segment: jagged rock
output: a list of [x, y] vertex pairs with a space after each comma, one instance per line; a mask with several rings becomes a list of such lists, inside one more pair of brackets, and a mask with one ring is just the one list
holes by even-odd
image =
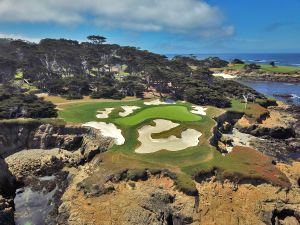
[[232, 125], [228, 122], [226, 120], [222, 126], [222, 128], [221, 128], [223, 133], [227, 133], [230, 132], [231, 128], [232, 130]]
[[218, 146], [217, 146], [219, 151], [222, 153], [228, 153], [227, 149], [225, 144], [220, 141], [218, 141]]
[[95, 155], [105, 151], [112, 145], [113, 141], [111, 138], [103, 137], [100, 131], [95, 129], [78, 126], [66, 126], [58, 125], [56, 126], [48, 124], [39, 124], [35, 122], [33, 123], [26, 123], [22, 124], [16, 123], [0, 123], [0, 155], [5, 157], [25, 149], [48, 149], [57, 148], [69, 151], [75, 151], [79, 149], [82, 154], [82, 158], [81, 163], [83, 163], [91, 161]]
[[11, 198], [10, 200], [3, 198], [4, 197], [0, 195], [0, 224], [7, 225], [15, 225], [14, 220], [13, 200]]
[[15, 179], [11, 173], [8, 169], [8, 167], [5, 161], [1, 158], [0, 159], [0, 224], [10, 225], [14, 225], [14, 216], [13, 203], [12, 199], [15, 193], [16, 188], [16, 184]]
[[0, 195], [9, 196], [10, 196], [14, 195], [16, 188], [16, 186], [15, 179], [11, 173], [8, 169], [8, 167], [4, 159], [0, 158]]

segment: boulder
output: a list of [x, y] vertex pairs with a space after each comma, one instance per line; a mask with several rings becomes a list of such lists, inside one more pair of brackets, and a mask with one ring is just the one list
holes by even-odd
[[15, 194], [16, 186], [15, 178], [14, 177], [8, 169], [8, 167], [4, 159], [0, 158], [0, 195], [7, 196], [12, 196]]

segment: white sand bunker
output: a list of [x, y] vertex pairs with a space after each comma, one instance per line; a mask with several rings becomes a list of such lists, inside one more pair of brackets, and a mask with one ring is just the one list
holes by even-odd
[[173, 104], [177, 104], [174, 102], [164, 102], [159, 99], [157, 99], [152, 101], [146, 102], [143, 103], [146, 105], [158, 105]]
[[153, 120], [157, 124], [154, 126], [147, 125], [138, 130], [139, 137], [138, 140], [142, 143], [134, 152], [141, 153], [152, 153], [161, 150], [176, 151], [183, 150], [190, 147], [197, 146], [199, 142], [199, 139], [202, 134], [200, 132], [193, 129], [188, 129], [182, 132], [181, 137], [182, 138], [178, 138], [173, 135], [167, 138], [157, 139], [153, 139], [150, 135], [154, 133], [158, 133], [169, 130], [175, 127], [179, 126], [179, 124], [174, 123], [170, 121], [161, 119]]
[[100, 122], [89, 122], [82, 125], [84, 126], [91, 127], [100, 130], [102, 135], [106, 137], [110, 137], [115, 139], [115, 143], [118, 145], [122, 145], [125, 143], [125, 139], [122, 134], [121, 130], [117, 128], [114, 124], [110, 123]]
[[113, 108], [104, 108], [106, 109], [97, 111], [98, 114], [95, 116], [100, 119], [108, 118], [110, 113], [115, 109]]
[[191, 113], [201, 115], [206, 115], [206, 112], [204, 112], [208, 109], [201, 106], [192, 106], [193, 110], [191, 110]]
[[140, 108], [141, 107], [135, 106], [122, 106], [122, 108], [124, 111], [125, 112], [121, 112], [118, 114], [122, 117], [125, 117], [129, 115], [134, 111]]
[[213, 73], [213, 76], [219, 77], [223, 77], [225, 79], [233, 79], [237, 77], [237, 76], [224, 73]]

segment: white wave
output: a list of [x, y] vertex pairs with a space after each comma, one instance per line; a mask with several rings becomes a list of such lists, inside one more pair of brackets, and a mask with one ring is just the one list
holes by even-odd
[[290, 64], [293, 66], [300, 67], [300, 64], [296, 63], [297, 64]]
[[300, 99], [300, 96], [296, 95], [298, 94], [290, 94], [292, 95], [292, 98], [296, 99], [294, 98]]

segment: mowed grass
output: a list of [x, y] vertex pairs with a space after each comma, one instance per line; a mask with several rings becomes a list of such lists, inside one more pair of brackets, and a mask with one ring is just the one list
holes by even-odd
[[[147, 163], [159, 165], [164, 165], [165, 168], [179, 168], [183, 165], [188, 165], [191, 163], [200, 162], [210, 157], [214, 148], [208, 143], [212, 135], [212, 130], [216, 122], [212, 119], [220, 110], [216, 108], [207, 109], [210, 115], [206, 116], [200, 116], [189, 112], [190, 104], [165, 105], [159, 106], [145, 106], [141, 100], [138, 101], [124, 102], [115, 102], [81, 103], [66, 105], [59, 111], [59, 116], [67, 122], [76, 123], [84, 123], [92, 121], [101, 121], [111, 123], [115, 123], [122, 131], [122, 133], [126, 140], [124, 145], [119, 146], [115, 145], [111, 148], [110, 152], [121, 153], [131, 158]], [[164, 150], [151, 154], [137, 154], [134, 151], [139, 144], [138, 139], [138, 134], [137, 130], [147, 124], [151, 123], [155, 119], [168, 119], [179, 123], [186, 128], [192, 128], [200, 131], [202, 135], [199, 146], [189, 148], [185, 150], [176, 152], [164, 151]], [[141, 108], [133, 113], [132, 116], [124, 117], [120, 117], [119, 114], [122, 105], [131, 105], [140, 106]], [[116, 109], [109, 115], [108, 119], [97, 119], [96, 116], [98, 110], [111, 107]]]
[[171, 105], [173, 106], [160, 106], [148, 108], [139, 112], [132, 116], [116, 119], [115, 122], [120, 125], [124, 125], [131, 126], [137, 125], [147, 120], [152, 119], [157, 119], [157, 118], [161, 119], [174, 120], [174, 121], [187, 122], [200, 121], [201, 117], [192, 113], [188, 111], [187, 107], [183, 106], [177, 106]]
[[117, 108], [111, 113], [112, 117], [106, 121], [109, 122], [114, 122], [114, 119], [118, 117], [118, 112], [121, 111], [120, 107], [123, 106], [143, 106], [143, 101], [139, 100], [137, 101], [118, 101], [108, 102], [104, 101], [100, 102], [93, 101], [95, 102], [76, 102], [72, 104], [70, 104], [58, 105], [60, 110], [59, 111], [59, 117], [63, 119], [67, 122], [76, 123], [84, 123], [92, 121], [104, 121], [100, 119], [96, 119], [97, 111], [107, 108]]
[[282, 66], [276, 66], [274, 67], [270, 65], [264, 64], [262, 66], [261, 64], [261, 69], [263, 70], [272, 72], [277, 73], [291, 73], [295, 72], [300, 71], [300, 68], [298, 67]]
[[[276, 66], [274, 67], [268, 64], [257, 64], [261, 66], [261, 70], [264, 71], [276, 73], [294, 73], [300, 71], [300, 69], [299, 67], [283, 66]], [[246, 64], [231, 64], [226, 67], [222, 68], [216, 68], [213, 70], [222, 70], [226, 69], [233, 70], [243, 70]]]

